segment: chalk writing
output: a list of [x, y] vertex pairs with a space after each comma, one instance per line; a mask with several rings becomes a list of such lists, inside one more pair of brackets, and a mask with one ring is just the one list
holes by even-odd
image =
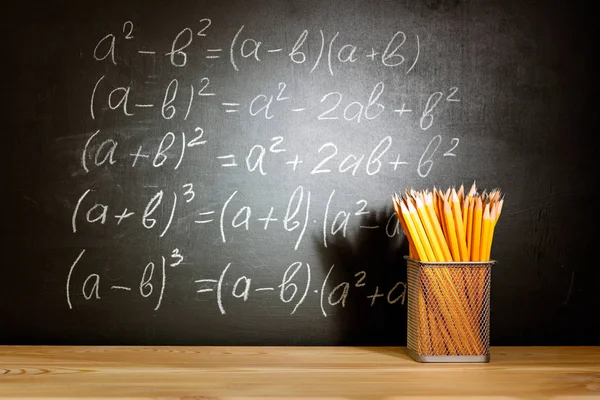
[[[150, 261], [145, 266], [138, 281], [127, 286], [123, 285], [116, 285], [114, 278], [104, 280], [98, 272], [88, 273], [90, 268], [89, 265], [83, 266], [86, 261], [82, 259], [86, 252], [86, 249], [81, 250], [79, 254], [71, 266], [68, 273], [66, 283], [66, 300], [69, 309], [73, 309], [74, 295], [73, 286], [79, 285], [74, 280], [73, 275], [81, 269], [87, 267], [88, 271], [83, 273], [85, 277], [80, 285], [81, 295], [84, 301], [102, 300], [101, 292], [107, 294], [107, 290], [112, 291], [121, 291], [134, 292], [138, 294], [143, 298], [155, 297], [154, 310], [160, 309], [163, 299], [166, 285], [167, 275], [167, 266], [171, 268], [176, 267], [183, 262], [183, 256], [178, 248], [174, 248], [169, 256], [161, 256], [159, 261]], [[106, 280], [111, 283], [102, 284]]]
[[[216, 104], [220, 104], [225, 115], [236, 113], [246, 113], [252, 117], [272, 120], [278, 117], [287, 117], [289, 113], [309, 114], [318, 121], [347, 121], [359, 124], [379, 119], [389, 115], [395, 116], [403, 123], [409, 115], [415, 115], [415, 125], [427, 131], [452, 103], [458, 103], [462, 100], [457, 97], [458, 87], [449, 87], [446, 92], [437, 91], [430, 94], [424, 105], [414, 104], [410, 106], [404, 101], [398, 105], [386, 105], [381, 99], [386, 90], [385, 83], [380, 81], [372, 85], [372, 89], [360, 99], [351, 98], [340, 91], [332, 91], [322, 94], [317, 101], [296, 96], [285, 81], [281, 81], [261, 93], [254, 94], [247, 100], [226, 98], [220, 99], [209, 77], [201, 77], [197, 83], [200, 87], [198, 91], [192, 82], [188, 88], [180, 89], [180, 81], [174, 77], [166, 87], [162, 99], [144, 99], [130, 100], [134, 95], [131, 85], [110, 87], [103, 91], [106, 75], [102, 75], [92, 88], [90, 100], [90, 114], [93, 120], [97, 115], [97, 108], [120, 112], [124, 117], [134, 117], [138, 109], [159, 109], [161, 118], [172, 121], [178, 114], [185, 122], [195, 110], [196, 97], [217, 97]], [[447, 105], [444, 109], [439, 103], [444, 99]], [[183, 92], [183, 97], [178, 95]]]
[[[227, 301], [235, 301], [248, 302], [252, 297], [259, 296], [258, 292], [276, 292], [279, 299], [282, 303], [290, 305], [289, 314], [293, 315], [307, 299], [310, 293], [315, 293], [318, 297], [319, 306], [324, 317], [328, 317], [330, 308], [346, 308], [351, 291], [359, 291], [364, 295], [363, 299], [372, 307], [376, 304], [378, 299], [391, 305], [398, 304], [405, 305], [407, 285], [402, 281], [396, 282], [386, 289], [377, 286], [369, 288], [367, 271], [360, 271], [354, 274], [355, 281], [331, 282], [331, 272], [336, 266], [332, 264], [325, 278], [320, 284], [314, 284], [311, 272], [311, 264], [300, 261], [294, 261], [286, 267], [277, 285], [273, 286], [263, 286], [249, 275], [235, 274], [235, 265], [230, 262], [221, 271], [218, 277], [195, 279], [196, 289], [197, 294], [211, 293], [211, 297], [215, 300], [217, 308], [222, 315], [227, 313], [226, 307]], [[225, 291], [224, 287], [231, 287], [230, 291]], [[369, 294], [368, 289], [373, 289], [374, 293]], [[233, 281], [233, 285], [226, 284]]]
[[[465, 139], [443, 131], [444, 121], [460, 111], [465, 94], [456, 82], [421, 82], [417, 85], [405, 85], [423, 65], [423, 35], [398, 26], [374, 41], [340, 29], [295, 27], [279, 37], [264, 33], [251, 21], [237, 22], [225, 36], [210, 15], [200, 15], [173, 29], [163, 41], [150, 40], [144, 32], [146, 22], [126, 20], [101, 33], [91, 42], [91, 63], [103, 66], [86, 89], [86, 108], [93, 127], [83, 135], [77, 155], [82, 177], [90, 180], [89, 185], [79, 186], [70, 204], [70, 222], [72, 235], [115, 233], [114, 239], [139, 234], [156, 241], [156, 247], [175, 244], [131, 267], [137, 272], [107, 277], [106, 269], [96, 263], [98, 248], [85, 248], [76, 253], [66, 275], [66, 300], [69, 310], [113, 296], [125, 301], [136, 296], [149, 303], [152, 311], [159, 311], [167, 293], [168, 279], [188, 280], [197, 301], [214, 301], [215, 309], [222, 316], [260, 299], [275, 298], [291, 316], [310, 306], [326, 317], [353, 304], [370, 306], [405, 304], [407, 286], [403, 280], [374, 282], [369, 269], [346, 275], [337, 274], [344, 266], [333, 263], [323, 266], [309, 260], [300, 260], [306, 248], [317, 243], [328, 252], [336, 242], [369, 235], [395, 239], [403, 236], [396, 214], [390, 209], [384, 212], [368, 186], [356, 185], [354, 179], [426, 179], [460, 158]], [[285, 239], [290, 260], [277, 261], [263, 253], [264, 263], [277, 274], [266, 278], [247, 269], [243, 254], [228, 251], [243, 241], [270, 242], [272, 236]], [[221, 260], [180, 250], [182, 237], [224, 254]], [[125, 174], [128, 185], [116, 197], [112, 188], [97, 183], [106, 175], [116, 182]], [[152, 65], [146, 81], [123, 72], [135, 65]], [[268, 65], [285, 66], [291, 74], [274, 74]], [[330, 187], [333, 177], [340, 177], [344, 185]], [[362, 76], [362, 68], [377, 72]], [[357, 76], [362, 78], [354, 85], [347, 84]]]

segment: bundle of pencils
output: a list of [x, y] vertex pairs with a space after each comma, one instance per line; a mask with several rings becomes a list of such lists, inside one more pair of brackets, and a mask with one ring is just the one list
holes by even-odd
[[396, 214], [409, 243], [409, 257], [416, 261], [441, 263], [454, 262], [465, 263], [444, 266], [436, 264], [430, 268], [423, 268], [418, 277], [416, 308], [419, 314], [417, 318], [418, 351], [422, 354], [441, 355], [479, 355], [485, 353], [487, 346], [483, 337], [486, 309], [484, 296], [489, 288], [489, 269], [487, 263], [475, 264], [464, 267], [468, 262], [485, 262], [490, 260], [494, 231], [502, 210], [504, 199], [500, 189], [479, 193], [474, 182], [466, 195], [462, 184], [457, 191], [453, 186], [444, 191], [439, 189], [421, 191], [405, 190], [404, 197], [395, 192], [392, 198]]

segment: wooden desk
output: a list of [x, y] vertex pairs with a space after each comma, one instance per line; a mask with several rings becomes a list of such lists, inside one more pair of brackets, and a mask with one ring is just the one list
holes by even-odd
[[404, 348], [309, 347], [42, 347], [0, 346], [0, 398], [20, 399], [25, 398], [49, 398], [196, 399], [206, 398], [229, 399], [285, 398], [292, 399], [461, 399], [600, 399], [600, 347], [493, 347], [490, 364], [419, 364], [407, 358]]

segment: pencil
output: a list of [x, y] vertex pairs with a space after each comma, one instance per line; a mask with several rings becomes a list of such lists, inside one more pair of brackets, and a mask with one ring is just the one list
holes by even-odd
[[447, 234], [449, 241], [450, 248], [452, 255], [454, 261], [460, 261], [461, 257], [459, 249], [458, 240], [456, 236], [456, 230], [452, 210], [447, 200], [445, 199], [443, 200], [444, 212], [444, 217], [446, 222]]
[[417, 207], [416, 208], [420, 218], [423, 222], [423, 226], [428, 238], [431, 243], [434, 257], [434, 260], [444, 260], [444, 254], [442, 249], [437, 237], [436, 233], [425, 206], [422, 201], [418, 196], [416, 202]]
[[466, 232], [467, 248], [469, 255], [469, 260], [471, 260], [472, 237], [473, 227], [473, 216], [475, 200], [470, 194], [468, 197], [468, 212], [466, 228]]
[[474, 211], [472, 231], [472, 240], [471, 261], [480, 261], [480, 244], [481, 238], [482, 216], [482, 203], [481, 198], [477, 197], [475, 206]]
[[456, 230], [457, 241], [459, 249], [460, 259], [455, 261], [469, 261], [469, 256], [467, 252], [465, 228], [463, 224], [463, 219], [461, 211], [460, 200], [455, 190], [453, 189], [451, 194], [452, 198], [452, 209]]
[[443, 258], [438, 261], [452, 261], [452, 256], [443, 232], [442, 227], [438, 218], [434, 218], [433, 212], [434, 208], [433, 203], [433, 195], [431, 194], [426, 197], [426, 207], [429, 212], [429, 217], [431, 218], [436, 237], [441, 247], [443, 254]]
[[486, 254], [485, 256], [486, 260], [490, 260], [491, 255], [491, 251], [492, 245], [495, 226], [497, 210], [497, 202], [491, 209], [489, 217], [490, 217], [489, 230], [487, 237], [486, 248]]
[[400, 202], [401, 212], [408, 231], [407, 234], [410, 234], [413, 240], [415, 247], [416, 253], [418, 254], [419, 260], [427, 262], [429, 260], [426, 254], [423, 246], [422, 241], [415, 228], [413, 222], [405, 205], [404, 202]]
[[415, 208], [410, 199], [405, 199], [408, 206], [409, 214], [421, 240], [425, 253], [429, 261], [435, 261], [436, 259], [430, 242], [424, 229], [421, 221]]
[[491, 222], [490, 217], [490, 203], [487, 203], [483, 212], [481, 239], [480, 252], [479, 261], [488, 261], [487, 256], [487, 244], [489, 239], [488, 237], [490, 234], [490, 226]]
[[419, 259], [413, 238], [409, 231], [401, 211], [400, 205], [400, 201], [396, 192], [392, 198], [393, 205], [396, 215], [401, 226], [409, 243], [409, 255], [414, 259]]
[[467, 231], [468, 217], [468, 210], [470, 197], [468, 194], [461, 203], [462, 211], [463, 225], [465, 229], [465, 235]]

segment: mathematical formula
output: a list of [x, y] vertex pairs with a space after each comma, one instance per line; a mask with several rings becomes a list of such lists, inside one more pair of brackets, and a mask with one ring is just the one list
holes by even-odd
[[[90, 98], [90, 117], [95, 120], [98, 113], [96, 109], [115, 111], [126, 117], [133, 117], [142, 112], [146, 115], [146, 109], [159, 109], [156, 114], [165, 120], [171, 120], [178, 116], [184, 121], [199, 109], [195, 107], [197, 98], [211, 97], [225, 115], [245, 113], [249, 116], [271, 120], [283, 115], [296, 114], [307, 114], [316, 121], [342, 120], [359, 124], [364, 121], [376, 120], [390, 114], [400, 122], [412, 115], [416, 115], [419, 129], [424, 130], [430, 129], [444, 104], [460, 103], [459, 88], [454, 86], [430, 93], [424, 105], [419, 108], [404, 101], [394, 106], [385, 105], [379, 100], [385, 91], [385, 84], [381, 81], [374, 84], [372, 90], [361, 98], [351, 98], [338, 91], [331, 91], [323, 94], [314, 99], [297, 99], [286, 82], [279, 82], [263, 93], [259, 93], [248, 99], [222, 99], [211, 85], [211, 79], [207, 77], [201, 78], [196, 86], [182, 87], [177, 78], [173, 78], [164, 90], [164, 96], [160, 99], [147, 99], [137, 95], [131, 86], [117, 86], [104, 84], [106, 75], [102, 75], [94, 85]], [[178, 111], [176, 105], [182, 106]]]
[[[140, 49], [136, 52], [142, 56], [167, 58], [173, 67], [181, 68], [188, 66], [190, 58], [197, 57], [203, 60], [222, 61], [235, 71], [240, 71], [239, 59], [250, 60], [260, 63], [271, 57], [286, 57], [294, 64], [310, 66], [310, 73], [322, 66], [334, 77], [334, 68], [339, 65], [352, 65], [359, 61], [376, 62], [388, 68], [404, 68], [404, 74], [410, 73], [418, 62], [421, 49], [419, 35], [409, 35], [400, 30], [393, 33], [386, 42], [380, 43], [377, 47], [361, 48], [351, 43], [339, 43], [339, 31], [328, 35], [320, 28], [317, 33], [305, 29], [298, 34], [290, 52], [284, 52], [285, 45], [270, 44], [263, 38], [245, 36], [245, 25], [241, 25], [225, 47], [207, 47], [206, 40], [212, 29], [212, 22], [210, 18], [201, 18], [196, 26], [182, 28], [175, 36], [169, 49]], [[119, 42], [137, 43], [138, 39], [133, 21], [125, 21], [122, 27], [122, 31], [109, 33], [97, 42], [93, 51], [94, 60], [109, 62], [117, 66], [119, 57], [116, 49]], [[313, 61], [306, 54], [311, 37], [315, 35], [320, 51]]]
[[[368, 274], [365, 270], [356, 272], [351, 281], [331, 282], [331, 274], [336, 266], [332, 264], [322, 282], [315, 282], [309, 263], [295, 261], [287, 266], [276, 285], [270, 286], [263, 286], [247, 274], [236, 274], [234, 265], [230, 262], [221, 271], [218, 275], [210, 278], [194, 279], [194, 289], [199, 295], [210, 296], [221, 314], [226, 314], [226, 304], [230, 300], [248, 302], [253, 297], [265, 294], [275, 296], [282, 302], [290, 305], [289, 315], [293, 315], [309, 296], [317, 296], [320, 309], [323, 316], [327, 318], [329, 310], [333, 307], [345, 308], [353, 291], [363, 295], [361, 301], [366, 301], [372, 307], [381, 301], [391, 305], [398, 303], [404, 305], [406, 298], [407, 283], [402, 281], [395, 282], [386, 287], [368, 285]], [[78, 279], [74, 278], [79, 264], [84, 263], [85, 249], [80, 252], [70, 268], [66, 283], [66, 301], [70, 310], [74, 308], [74, 299], [79, 297], [83, 301], [101, 301], [103, 297], [114, 291], [128, 292], [146, 299], [156, 299], [149, 305], [156, 311], [160, 309], [165, 293], [168, 272], [183, 263], [184, 257], [177, 248], [172, 251], [168, 261], [163, 255], [159, 263], [151, 261], [144, 266], [137, 281], [125, 284], [112, 279], [106, 283], [98, 273], [85, 273]]]
[[[367, 200], [359, 198], [351, 208], [334, 210], [332, 204], [337, 190], [331, 191], [321, 210], [315, 211], [317, 204], [311, 191], [299, 186], [291, 193], [285, 207], [280, 209], [262, 204], [257, 206], [236, 202], [240, 191], [235, 190], [229, 194], [217, 208], [198, 207], [194, 200], [197, 196], [193, 182], [182, 185], [179, 195], [176, 191], [169, 193], [161, 189], [157, 190], [145, 200], [144, 209], [131, 209], [127, 207], [116, 208], [110, 205], [111, 197], [107, 196], [105, 201], [99, 200], [89, 200], [89, 195], [94, 191], [90, 188], [82, 193], [73, 209], [71, 222], [72, 232], [76, 234], [80, 224], [121, 226], [130, 221], [148, 230], [155, 230], [160, 238], [168, 233], [174, 219], [180, 219], [190, 215], [194, 217], [193, 221], [197, 229], [205, 229], [210, 225], [217, 225], [219, 229], [219, 238], [222, 243], [227, 243], [230, 232], [240, 231], [250, 233], [254, 236], [269, 229], [283, 229], [283, 233], [294, 234], [293, 250], [298, 250], [307, 229], [320, 228], [323, 244], [326, 248], [329, 236], [340, 234], [345, 238], [350, 224], [370, 214]], [[385, 225], [359, 225], [359, 229], [373, 230], [382, 228], [388, 237], [394, 237], [400, 233], [398, 220], [394, 212], [390, 212]], [[312, 216], [316, 214], [323, 215], [322, 221]], [[190, 209], [189, 203], [195, 208]]]
[[[391, 135], [385, 136], [371, 149], [355, 155], [331, 141], [323, 143], [311, 154], [300, 154], [287, 148], [285, 138], [281, 136], [271, 137], [268, 141], [254, 144], [247, 152], [229, 152], [215, 155], [192, 149], [204, 145], [209, 141], [202, 128], [196, 127], [191, 136], [184, 131], [165, 133], [157, 144], [151, 145], [138, 144], [134, 148], [124, 140], [98, 130], [90, 135], [81, 153], [81, 166], [87, 173], [92, 168], [120, 164], [133, 168], [159, 168], [173, 170], [179, 169], [186, 156], [194, 158], [213, 159], [220, 168], [240, 169], [262, 175], [275, 172], [282, 173], [304, 172], [310, 175], [337, 173], [359, 176], [373, 176], [383, 171], [387, 173], [394, 172], [406, 174], [406, 169], [410, 168], [422, 178], [428, 177], [436, 161], [446, 157], [457, 157], [456, 152], [460, 142], [459, 138], [451, 138], [445, 142], [441, 135], [435, 135], [424, 148], [418, 160], [411, 160], [413, 165], [408, 160], [403, 158], [402, 141], [397, 141], [397, 146]], [[265, 166], [265, 161], [270, 158], [278, 161], [282, 164], [268, 172]]]

